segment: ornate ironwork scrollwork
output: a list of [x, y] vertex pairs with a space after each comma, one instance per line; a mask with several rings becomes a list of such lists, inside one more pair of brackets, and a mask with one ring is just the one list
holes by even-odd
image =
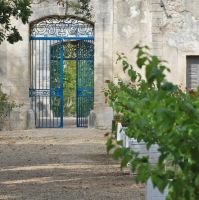
[[31, 36], [36, 36], [43, 37], [41, 36], [48, 37], [76, 37], [87, 36], [89, 37], [94, 35], [94, 30], [93, 25], [77, 19], [69, 18], [64, 19], [60, 18], [52, 17], [54, 18], [47, 18], [37, 23], [31, 25]]

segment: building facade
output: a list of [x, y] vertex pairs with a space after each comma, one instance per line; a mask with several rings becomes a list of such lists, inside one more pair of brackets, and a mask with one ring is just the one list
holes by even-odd
[[18, 104], [24, 104], [19, 108], [14, 109], [10, 115], [9, 121], [5, 126], [10, 129], [26, 129], [35, 127], [35, 111], [32, 105], [29, 95], [29, 90], [31, 83], [31, 44], [30, 39], [32, 27], [31, 24], [44, 21], [44, 19], [60, 17], [66, 19], [72, 17], [93, 25], [94, 31], [94, 102], [93, 113], [95, 113], [96, 127], [106, 129], [111, 127], [113, 113], [110, 107], [106, 104], [103, 90], [106, 86], [106, 80], [114, 80], [117, 76], [125, 78], [120, 65], [116, 63], [117, 53], [124, 52], [128, 57], [130, 62], [134, 65], [137, 53], [133, 51], [133, 47], [140, 42], [151, 47], [152, 53], [167, 61], [171, 71], [168, 75], [168, 80], [180, 85], [184, 90], [188, 87], [193, 89], [198, 85], [199, 67], [199, 2], [194, 0], [92, 0], [94, 11], [94, 17], [90, 20], [75, 15], [72, 9], [66, 10], [63, 6], [58, 6], [56, 1], [50, 0], [32, 4], [33, 13], [30, 19], [30, 23], [25, 25], [14, 19], [12, 21], [20, 31], [24, 40], [14, 44], [10, 44], [3, 42], [0, 47], [0, 80], [3, 90]]

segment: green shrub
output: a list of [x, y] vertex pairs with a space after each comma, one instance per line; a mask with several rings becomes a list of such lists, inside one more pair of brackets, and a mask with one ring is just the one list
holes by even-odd
[[3, 127], [4, 122], [9, 115], [11, 110], [15, 107], [17, 107], [17, 105], [13, 102], [10, 101], [8, 97], [8, 95], [3, 92], [1, 87], [2, 85], [1, 83], [0, 86], [0, 131]]
[[157, 164], [150, 164], [148, 156], [141, 157], [131, 149], [122, 147], [120, 142], [116, 142], [114, 137], [110, 137], [107, 142], [107, 151], [113, 150], [113, 156], [118, 159], [121, 159], [121, 167], [125, 167], [129, 162], [131, 167], [132, 171], [137, 172], [137, 181], [145, 184], [150, 177], [153, 185], [163, 192], [166, 187], [170, 190], [167, 196], [167, 200], [199, 200], [199, 108], [199, 90], [188, 93], [183, 92], [178, 86], [167, 81], [165, 77], [169, 70], [161, 60], [156, 56], [150, 55], [148, 47], [138, 45], [134, 48], [138, 50], [137, 59], [137, 68], [142, 70], [146, 73], [143, 78], [128, 61], [124, 54], [118, 55], [118, 60], [122, 63], [124, 72], [128, 74], [129, 78], [128, 82], [124, 81], [120, 79], [116, 85], [112, 82], [108, 83], [108, 88], [105, 92], [108, 102], [115, 112], [121, 115], [125, 119], [127, 128], [126, 133], [130, 138], [134, 138], [139, 141], [144, 140], [148, 149], [154, 144], [158, 144], [159, 148], [160, 156]]

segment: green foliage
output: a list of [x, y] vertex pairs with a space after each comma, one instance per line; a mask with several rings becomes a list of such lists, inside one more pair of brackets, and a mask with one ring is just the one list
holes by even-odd
[[80, 15], [85, 18], [87, 19], [91, 19], [93, 17], [92, 13], [93, 11], [93, 7], [91, 5], [90, 0], [78, 0], [78, 2], [76, 2], [68, 0], [64, 1], [66, 0], [57, 0], [57, 4], [59, 5], [66, 6], [66, 13], [68, 8], [72, 8], [74, 10], [75, 14], [76, 15]]
[[130, 162], [131, 170], [138, 172], [137, 181], [144, 183], [150, 178], [155, 186], [162, 192], [167, 186], [170, 190], [166, 200], [199, 200], [199, 108], [199, 90], [188, 93], [184, 93], [179, 87], [167, 81], [165, 77], [169, 70], [165, 65], [163, 61], [156, 56], [150, 55], [148, 47], [138, 45], [134, 48], [138, 50], [137, 59], [137, 67], [141, 69], [145, 72], [145, 77], [141, 76], [128, 61], [124, 54], [118, 55], [118, 60], [122, 63], [124, 72], [128, 73], [129, 79], [129, 83], [120, 79], [116, 85], [112, 82], [108, 83], [108, 89], [104, 91], [110, 105], [116, 113], [122, 115], [126, 122], [126, 133], [130, 138], [134, 138], [139, 141], [144, 140], [148, 149], [154, 144], [158, 144], [159, 148], [160, 156], [157, 164], [150, 164], [148, 157], [141, 157], [131, 149], [122, 147], [120, 144], [116, 143], [114, 137], [110, 138], [108, 143], [107, 150], [114, 150], [113, 157], [121, 159], [121, 167], [125, 167]]
[[[8, 106], [12, 111], [12, 107], [13, 108], [17, 105], [15, 103], [10, 101], [7, 94], [3, 92], [1, 88], [2, 86], [2, 84], [0, 84], [0, 101], [1, 105], [6, 105], [7, 108]], [[0, 106], [2, 107], [0, 107], [1, 111], [5, 108], [5, 107]]]
[[75, 116], [76, 110], [76, 61], [72, 60], [68, 60], [70, 61], [64, 62], [66, 63], [66, 67], [64, 69], [64, 82], [63, 86], [64, 94], [64, 116]]
[[2, 30], [1, 28], [0, 32], [0, 44], [5, 40], [12, 44], [20, 40], [22, 40], [22, 38], [19, 32], [15, 26], [11, 25], [10, 20], [11, 22], [11, 17], [13, 17], [18, 20], [20, 19], [24, 25], [25, 24], [28, 23], [28, 20], [32, 12], [31, 9], [30, 5], [31, 1], [29, 0], [0, 0], [0, 22]]
[[[75, 116], [76, 110], [76, 60], [73, 60], [73, 58], [76, 58], [76, 43], [75, 43], [69, 42], [71, 43], [65, 43], [64, 46], [64, 58], [70, 59], [64, 61], [63, 82], [63, 93], [64, 101], [63, 106], [64, 116]], [[51, 47], [52, 55], [51, 55], [53, 59], [51, 61], [51, 87], [54, 88], [60, 87], [60, 44]], [[53, 111], [55, 116], [60, 116], [60, 99], [55, 97], [52, 97]]]
[[1, 88], [2, 84], [0, 84], [0, 131], [3, 127], [3, 124], [6, 118], [9, 114], [11, 110], [15, 107], [17, 107], [17, 106], [14, 102], [10, 101], [7, 95], [7, 94], [4, 93]]
[[[90, 98], [85, 101], [81, 96], [79, 101], [77, 106], [76, 104], [76, 94], [77, 90], [76, 85], [78, 85], [79, 89], [86, 88], [93, 88], [93, 72], [94, 74], [93, 65], [93, 61], [88, 61], [82, 60], [81, 62], [77, 61], [77, 48], [78, 43], [75, 41], [71, 41], [69, 42], [65, 42], [63, 46], [63, 55], [66, 60], [64, 61], [63, 82], [64, 109], [64, 116], [75, 116], [76, 112], [76, 106], [81, 112], [81, 116], [86, 118], [89, 114], [91, 109], [93, 109], [93, 98]], [[60, 86], [60, 44], [57, 44], [51, 47], [51, 65], [50, 80], [51, 88], [59, 88]], [[53, 110], [55, 116], [60, 116], [60, 98], [52, 97], [51, 100], [53, 106], [52, 110]], [[83, 91], [82, 95], [90, 95], [93, 91]], [[79, 62], [78, 69], [78, 75], [76, 73], [77, 62]], [[88, 46], [84, 45], [82, 51], [85, 51]], [[78, 80], [77, 81], [76, 76], [78, 76]], [[78, 81], [78, 83], [75, 82]]]
[[90, 4], [90, 0], [79, 0], [78, 3], [75, 3], [71, 1], [68, 2], [68, 6], [74, 9], [76, 15], [81, 15], [87, 19], [91, 19], [92, 18], [92, 14], [93, 8]]

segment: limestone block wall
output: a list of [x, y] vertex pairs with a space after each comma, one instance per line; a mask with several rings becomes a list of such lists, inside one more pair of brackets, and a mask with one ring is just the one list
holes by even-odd
[[[25, 129], [34, 126], [34, 119], [30, 119], [34, 116], [31, 110], [31, 102], [29, 98], [30, 76], [30, 51], [29, 34], [30, 28], [29, 24], [25, 25], [21, 24], [20, 22], [13, 19], [12, 21], [20, 31], [24, 41], [21, 41], [16, 44], [12, 45], [5, 42], [0, 47], [0, 57], [1, 61], [0, 72], [1, 81], [3, 84], [3, 88], [6, 93], [10, 95], [10, 98], [18, 103], [23, 103], [23, 106], [12, 113], [11, 121], [10, 129]], [[93, 0], [93, 5], [95, 9], [95, 16], [92, 20], [95, 24], [95, 94], [94, 111], [96, 114], [96, 126], [99, 128], [111, 128], [112, 111], [105, 103], [104, 95], [102, 91], [104, 88], [104, 81], [112, 78], [112, 48], [113, 44], [112, 40], [113, 20], [113, 0], [107, 0], [101, 1]], [[40, 3], [34, 2], [32, 6], [33, 13], [30, 19], [30, 23], [45, 17], [55, 15], [64, 16], [65, 14], [70, 15], [74, 15], [74, 11], [57, 5], [56, 1], [51, 0]]]
[[116, 56], [116, 52], [123, 52], [128, 56], [131, 63], [135, 63], [135, 54], [132, 50], [133, 46], [139, 42], [149, 45], [152, 49], [152, 53], [159, 56], [161, 58], [168, 61], [167, 67], [168, 65], [172, 71], [167, 75], [167, 79], [177, 84], [181, 85], [182, 89], [186, 89], [186, 56], [193, 55], [199, 55], [199, 16], [198, 12], [199, 6], [199, 2], [194, 0], [135, 0], [129, 1], [115, 0], [113, 7], [114, 10], [113, 15], [114, 20], [113, 43], [113, 76], [119, 76], [125, 79], [125, 75], [122, 73], [121, 66], [115, 64]]
[[[10, 115], [9, 123], [6, 123], [5, 129], [23, 129], [34, 128], [34, 115], [31, 109], [31, 102], [29, 97], [30, 77], [30, 57], [29, 28], [29, 24], [24, 25], [19, 21], [12, 19], [11, 23], [15, 25], [19, 30], [22, 36], [23, 40], [15, 44], [10, 44], [6, 42], [3, 42], [0, 47], [0, 81], [3, 85], [2, 87], [3, 91], [9, 95], [10, 99], [15, 101], [17, 104], [21, 104], [22, 106], [13, 110]], [[36, 1], [32, 6], [33, 13], [30, 19], [30, 22], [34, 21], [42, 17], [53, 15], [65, 15], [65, 9], [61, 6], [57, 6], [56, 1], [46, 1], [40, 4], [39, 5]]]
[[[116, 76], [125, 78], [120, 64], [116, 64], [117, 53], [123, 52], [129, 57], [129, 61], [133, 64], [135, 63], [135, 52], [132, 48], [139, 42], [149, 45], [152, 49], [153, 53], [168, 61], [168, 65], [171, 69], [171, 73], [167, 75], [169, 80], [182, 85], [182, 89], [186, 87], [186, 55], [199, 55], [199, 16], [198, 12], [199, 8], [199, 2], [195, 0], [102, 0], [92, 0], [94, 11], [94, 18], [90, 21], [94, 21], [95, 31], [95, 91], [94, 112], [96, 115], [96, 126], [99, 128], [110, 128], [113, 115], [111, 108], [105, 102], [103, 90], [106, 87], [105, 80], [114, 80]], [[22, 107], [13, 112], [11, 119], [10, 128], [15, 129], [19, 128], [24, 129], [31, 126], [31, 105], [28, 92], [30, 84], [30, 71], [29, 24], [25, 25], [13, 19], [12, 21], [21, 32], [23, 40], [13, 45], [3, 42], [0, 47], [0, 80], [3, 84], [3, 89], [10, 97], [18, 103], [23, 103]], [[35, 2], [32, 6], [33, 13], [30, 19], [31, 22], [47, 16], [59, 15], [64, 16], [67, 12], [67, 15], [74, 15], [74, 11], [65, 9], [64, 7], [60, 6], [54, 0], [50, 0], [39, 3]]]
[[105, 98], [103, 92], [104, 87], [105, 89], [105, 80], [112, 80], [113, 74], [112, 62], [113, 62], [112, 54], [113, 48], [113, 6], [114, 0], [94, 0], [95, 18], [95, 94], [94, 111], [96, 114], [96, 126], [99, 128], [111, 128], [112, 117], [112, 111], [110, 107], [105, 103]]
[[122, 71], [122, 68], [120, 64], [116, 65], [117, 53], [124, 53], [128, 58], [130, 63], [135, 64], [136, 55], [136, 51], [133, 50], [134, 46], [140, 43], [151, 46], [152, 40], [152, 29], [151, 25], [152, 23], [151, 18], [152, 20], [151, 7], [151, 2], [148, 0], [125, 0], [127, 1], [119, 0], [114, 0], [114, 23], [113, 42], [114, 46], [113, 51], [113, 67], [114, 71], [113, 74], [113, 78], [117, 76], [124, 78], [126, 78]]
[[[1, 61], [0, 68], [0, 81], [3, 85], [2, 86], [3, 91], [9, 95], [10, 99], [15, 101], [18, 104], [24, 104], [20, 108], [14, 109], [10, 116], [10, 120], [9, 124], [7, 123], [5, 128], [10, 129], [16, 129], [19, 127], [22, 129], [28, 128], [29, 124], [27, 118], [29, 114], [29, 105], [30, 103], [28, 95], [29, 81], [29, 52], [28, 45], [22, 41], [21, 41], [16, 44], [11, 45], [6, 42], [3, 43], [0, 48], [0, 63]], [[13, 19], [11, 23], [16, 24], [19, 29], [24, 40], [29, 37], [28, 30], [26, 26], [21, 24], [17, 24], [18, 22]]]
[[181, 85], [182, 89], [186, 89], [186, 67], [187, 65], [186, 60], [186, 56], [191, 55], [199, 55], [199, 14], [198, 16], [199, 3], [198, 1], [190, 0], [160, 0], [152, 0], [152, 30], [153, 52], [168, 61], [168, 65], [172, 71], [168, 75], [168, 79], [173, 82], [177, 84]]
[[133, 47], [139, 42], [150, 45], [152, 41], [151, 32], [151, 21], [150, 0], [100, 0], [94, 0], [95, 20], [95, 110], [97, 122], [96, 124], [98, 128], [111, 128], [111, 124], [113, 116], [112, 109], [105, 104], [105, 100], [103, 92], [102, 92], [105, 87], [106, 89], [106, 80], [113, 80], [117, 77], [125, 78], [125, 75], [123, 74], [121, 65], [116, 65], [117, 53], [124, 52], [129, 58], [130, 62], [135, 63], [135, 52], [133, 52]]

